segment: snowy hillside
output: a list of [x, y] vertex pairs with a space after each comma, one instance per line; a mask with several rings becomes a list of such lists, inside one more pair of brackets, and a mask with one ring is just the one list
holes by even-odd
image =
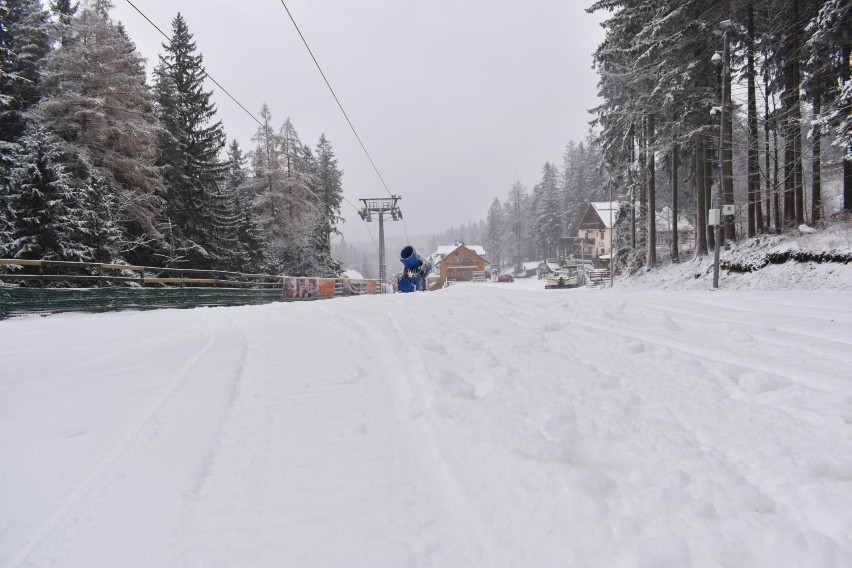
[[[804, 226], [794, 234], [766, 235], [732, 244], [721, 252], [720, 288], [729, 289], [776, 290], [852, 290], [852, 220], [835, 222], [817, 230]], [[618, 287], [653, 289], [707, 290], [712, 286], [713, 257], [712, 252], [709, 256], [698, 259], [685, 258], [678, 264], [672, 265], [667, 260], [651, 271], [644, 271], [618, 281]]]
[[459, 285], [439, 292], [246, 307], [21, 318], [0, 322], [3, 361], [0, 382], [0, 567], [125, 567], [408, 567], [835, 567], [852, 565], [852, 297], [848, 289], [823, 292], [588, 290], [543, 290], [539, 281]]

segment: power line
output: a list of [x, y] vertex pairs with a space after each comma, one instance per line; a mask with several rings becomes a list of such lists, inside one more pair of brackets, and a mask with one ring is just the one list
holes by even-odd
[[[284, 0], [279, 0], [290, 19], [329, 90], [365, 154], [379, 179], [389, 195], [394, 197], [388, 186], [349, 117], [316, 58]], [[406, 240], [409, 240], [407, 229], [404, 219], [402, 219], [404, 229], [406, 236]]]
[[[238, 100], [226, 89], [207, 72], [206, 67], [203, 71], [206, 77], [212, 82], [248, 115], [251, 119], [261, 127], [267, 130], [267, 126], [260, 122], [254, 114], [252, 113]], [[130, 0], [125, 1], [138, 13], [153, 27], [171, 44], [173, 43], [173, 39], [169, 36], [154, 22], [144, 13]], [[347, 199], [342, 194], [341, 196], [342, 200], [345, 202], [357, 212], [360, 210]], [[373, 242], [374, 246], [378, 249], [369, 227], [363, 219], [362, 220]], [[271, 137], [275, 139], [281, 144], [281, 139], [277, 135], [270, 131], [268, 133]], [[319, 200], [319, 196], [314, 193], [310, 188], [306, 188], [310, 194]], [[382, 180], [383, 184], [385, 182]], [[375, 168], [375, 164], [373, 167]], [[407, 232], [406, 237], [407, 239]], [[353, 130], [354, 133], [354, 127]], [[356, 135], [357, 138], [357, 132]], [[360, 143], [360, 137], [359, 140]], [[362, 146], [363, 149], [363, 143]], [[369, 153], [368, 156], [369, 159]]]

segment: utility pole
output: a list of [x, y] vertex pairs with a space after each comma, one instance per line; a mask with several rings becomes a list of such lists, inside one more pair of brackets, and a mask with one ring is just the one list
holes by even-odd
[[610, 259], [609, 263], [610, 273], [610, 288], [612, 288], [614, 284], [614, 272], [615, 268], [614, 259], [614, 247], [615, 229], [613, 217], [613, 205], [612, 194], [613, 182], [611, 176], [608, 183], [609, 191], [609, 200], [610, 230], [609, 239], [610, 237]]
[[[714, 290], [719, 287], [720, 256], [720, 247], [723, 236], [722, 228], [723, 216], [734, 215], [734, 204], [723, 204], [724, 197], [723, 195], [725, 179], [724, 168], [725, 140], [724, 136], [727, 104], [726, 79], [730, 73], [729, 64], [729, 46], [728, 33], [733, 24], [730, 20], [725, 20], [719, 24], [723, 31], [723, 53], [716, 52], [711, 60], [715, 64], [722, 64], [721, 81], [721, 103], [718, 107], [720, 114], [719, 157], [719, 183], [715, 198], [715, 208], [710, 210], [710, 217], [714, 222], [715, 233], [713, 286]], [[715, 107], [710, 114], [715, 114]], [[732, 109], [727, 109], [729, 113]]]
[[377, 214], [379, 225], [379, 278], [382, 285], [387, 282], [386, 275], [385, 247], [384, 238], [384, 223], [385, 214], [389, 215], [391, 220], [396, 221], [402, 219], [402, 214], [397, 204], [401, 198], [398, 196], [392, 196], [389, 198], [373, 198], [359, 199], [363, 204], [362, 208], [359, 212], [359, 216], [366, 222], [373, 222], [373, 213]]
[[521, 222], [520, 199], [520, 185], [519, 182], [516, 186], [516, 198], [517, 214], [518, 238], [517, 242], [518, 250], [518, 275], [524, 272], [522, 264], [521, 247]]

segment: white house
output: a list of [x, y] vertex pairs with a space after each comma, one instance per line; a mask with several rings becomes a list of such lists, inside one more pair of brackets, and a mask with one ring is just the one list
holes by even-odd
[[592, 245], [588, 248], [584, 247], [583, 253], [593, 257], [598, 257], [609, 254], [612, 237], [612, 227], [616, 220], [619, 207], [619, 201], [610, 202], [592, 202], [581, 219], [578, 228], [578, 236], [581, 241], [586, 241]]

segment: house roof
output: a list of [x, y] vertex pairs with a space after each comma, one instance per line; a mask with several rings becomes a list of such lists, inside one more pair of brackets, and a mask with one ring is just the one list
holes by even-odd
[[611, 219], [613, 223], [616, 219], [619, 206], [619, 201], [613, 201], [611, 202], [592, 202], [590, 205], [597, 214], [601, 221], [607, 229], [611, 228]]
[[478, 255], [483, 257], [486, 255], [485, 251], [483, 247], [478, 245], [467, 245], [463, 243], [458, 243], [458, 242], [452, 245], [443, 246], [439, 246], [436, 251], [433, 255], [440, 255], [444, 256], [448, 255], [452, 253], [461, 246], [465, 246], [465, 247]]
[[452, 245], [439, 246], [435, 252], [430, 255], [429, 260], [434, 264], [438, 264], [446, 257], [454, 253], [459, 247], [463, 246], [475, 254], [484, 259], [486, 255], [486, 253], [483, 247], [479, 245], [469, 245], [458, 242]]

